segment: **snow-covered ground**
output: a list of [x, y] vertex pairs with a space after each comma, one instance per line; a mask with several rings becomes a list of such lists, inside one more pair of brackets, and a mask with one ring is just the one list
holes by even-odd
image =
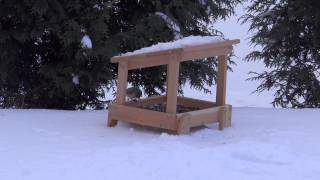
[[199, 179], [254, 180], [287, 179], [294, 180], [309, 179], [320, 180], [320, 146], [319, 142], [320, 132], [320, 110], [296, 110], [252, 108], [235, 108], [233, 116], [233, 127], [220, 132], [215, 125], [195, 130], [189, 135], [176, 136], [157, 130], [139, 127], [121, 123], [116, 128], [106, 128], [107, 111], [62, 111], [40, 110], [0, 110], [0, 177], [4, 180], [68, 180], [73, 179], [82, 180], [93, 179], [97, 180], [118, 179], [178, 180]]

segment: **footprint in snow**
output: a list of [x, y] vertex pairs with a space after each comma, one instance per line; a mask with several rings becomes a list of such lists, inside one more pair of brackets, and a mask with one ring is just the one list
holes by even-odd
[[38, 133], [42, 133], [46, 132], [46, 130], [39, 128], [32, 128], [32, 130]]
[[279, 166], [286, 164], [284, 162], [276, 161], [269, 160], [260, 158], [254, 155], [243, 152], [235, 152], [231, 153], [231, 156], [236, 159], [253, 163], [264, 164], [269, 164]]
[[40, 128], [33, 128], [31, 129], [37, 133], [44, 133], [50, 135], [60, 135], [60, 132], [54, 131], [50, 131]]

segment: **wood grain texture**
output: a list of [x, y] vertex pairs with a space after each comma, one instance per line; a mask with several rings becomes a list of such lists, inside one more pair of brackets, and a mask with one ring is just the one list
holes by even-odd
[[193, 99], [194, 98], [184, 97], [178, 96], [178, 104], [184, 105], [189, 107], [193, 107], [202, 109], [214, 107], [216, 106], [216, 103], [214, 102], [207, 101], [203, 100]]
[[113, 104], [115, 105], [111, 105], [111, 115], [112, 119], [113, 119], [134, 123], [141, 125], [144, 125], [153, 127], [166, 129], [171, 130], [176, 130], [177, 125], [176, 116], [175, 114], [171, 114], [149, 110], [144, 109], [140, 108], [131, 107], [123, 105]]
[[218, 70], [216, 92], [216, 101], [217, 105], [225, 105], [226, 95], [226, 88], [227, 70], [227, 56], [219, 56], [218, 59]]
[[[125, 103], [126, 93], [127, 82], [128, 74], [128, 63], [126, 62], [120, 62], [118, 66], [118, 77], [117, 88], [117, 92], [116, 103], [119, 104], [123, 104]], [[108, 127], [113, 127], [117, 125], [117, 120], [112, 117], [111, 114], [110, 109], [109, 111], [107, 123]]]
[[108, 127], [112, 127], [116, 126], [118, 121], [115, 119], [113, 119], [111, 115], [112, 113], [109, 108], [108, 116], [108, 120], [107, 125]]
[[213, 107], [215, 108], [211, 108], [200, 110], [194, 111], [178, 114], [178, 118], [184, 117], [189, 119], [188, 124], [189, 127], [195, 127], [207, 124], [214, 123], [219, 121], [219, 113], [221, 109], [221, 107]]
[[127, 86], [128, 70], [128, 63], [126, 62], [120, 62], [118, 68], [118, 77], [117, 92], [116, 103], [119, 104], [123, 104], [125, 103], [126, 91]]
[[178, 124], [176, 132], [178, 134], [185, 134], [189, 133], [191, 128], [190, 124], [191, 118], [189, 114], [185, 113], [184, 113], [179, 116], [177, 116]]
[[179, 80], [179, 68], [180, 64], [179, 60], [181, 56], [177, 55], [176, 56], [172, 56], [169, 63], [167, 67], [167, 91], [166, 112], [169, 113], [176, 113], [177, 107], [177, 96]]
[[227, 116], [225, 124], [225, 128], [231, 127], [232, 123], [232, 106], [231, 105], [227, 105]]

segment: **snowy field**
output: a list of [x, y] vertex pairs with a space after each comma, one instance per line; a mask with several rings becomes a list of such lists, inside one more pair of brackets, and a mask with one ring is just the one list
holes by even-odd
[[220, 132], [215, 125], [195, 130], [189, 135], [177, 136], [151, 129], [139, 127], [121, 123], [115, 128], [106, 128], [107, 111], [61, 111], [39, 110], [0, 110], [0, 177], [4, 180], [69, 180], [74, 179], [81, 180], [93, 179], [98, 180], [117, 179], [121, 180], [138, 179], [180, 180], [197, 179], [256, 180], [285, 179], [295, 180], [308, 179], [320, 180], [320, 146], [319, 142], [320, 110], [292, 110], [261, 108], [235, 108], [233, 116], [233, 127]]

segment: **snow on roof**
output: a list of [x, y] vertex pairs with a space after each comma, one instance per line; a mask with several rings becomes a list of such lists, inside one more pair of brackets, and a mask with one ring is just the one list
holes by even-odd
[[154, 45], [130, 52], [125, 53], [120, 55], [121, 56], [128, 56], [146, 53], [161, 51], [179, 48], [184, 48], [184, 47], [200, 45], [220, 42], [225, 40], [222, 37], [218, 36], [189, 36], [187, 37], [181, 38], [181, 39], [169, 42], [163, 43], [159, 43]]

